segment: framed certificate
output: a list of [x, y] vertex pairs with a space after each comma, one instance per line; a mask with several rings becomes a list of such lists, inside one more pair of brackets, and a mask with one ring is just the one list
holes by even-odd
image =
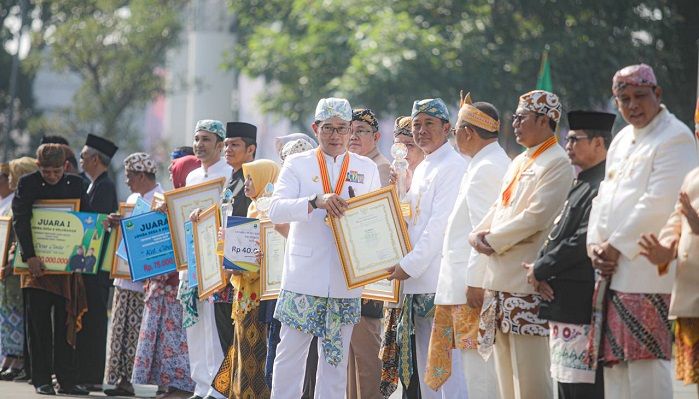
[[163, 204], [165, 203], [165, 198], [163, 194], [163, 193], [156, 192], [155, 194], [154, 192], [151, 208], [153, 210], [158, 208]]
[[7, 216], [0, 216], [0, 267], [4, 267], [7, 261], [9, 248], [10, 248], [10, 235], [12, 227], [11, 224], [12, 218]]
[[258, 219], [234, 216], [227, 216], [227, 225], [225, 230], [224, 257], [223, 264], [224, 268], [232, 270], [257, 272], [259, 269], [255, 253], [258, 248], [257, 240], [260, 241], [260, 223]]
[[218, 232], [220, 225], [220, 208], [217, 202], [202, 212], [197, 222], [192, 223], [192, 227], [194, 239], [194, 245], [197, 268], [198, 292], [199, 299], [204, 299], [226, 286], [222, 265], [222, 257], [218, 255], [216, 251]]
[[400, 298], [400, 281], [396, 280], [390, 281], [386, 279], [382, 279], [368, 284], [364, 286], [361, 297], [365, 299], [379, 300], [394, 303], [398, 303]]
[[35, 209], [47, 209], [59, 211], [80, 211], [80, 199], [45, 199], [43, 200], [38, 200], [34, 202], [33, 207]]
[[[110, 273], [110, 278], [118, 278], [131, 279], [131, 275], [128, 262], [126, 261], [116, 254], [117, 247], [122, 241], [122, 230], [120, 225], [112, 233], [115, 237], [113, 244], [112, 263], [112, 267]], [[119, 208], [119, 214], [124, 218], [130, 217], [134, 208], [133, 204], [120, 203]]]
[[163, 193], [167, 209], [168, 222], [171, 227], [171, 234], [177, 267], [177, 270], [186, 270], [187, 266], [187, 261], [184, 231], [184, 224], [189, 218], [191, 212], [196, 208], [206, 209], [219, 202], [220, 198], [226, 179], [222, 177], [207, 182], [190, 186], [184, 187]]
[[349, 207], [342, 218], [328, 218], [332, 230], [348, 288], [352, 289], [387, 278], [390, 274], [386, 269], [397, 264], [411, 249], [406, 225], [401, 211], [401, 207], [394, 186], [389, 186], [348, 200]]
[[274, 225], [269, 221], [264, 221], [260, 223], [260, 246], [262, 254], [262, 261], [260, 267], [260, 277], [261, 289], [260, 300], [271, 300], [277, 298], [281, 288], [281, 282], [284, 260], [286, 242], [286, 238], [274, 229]]

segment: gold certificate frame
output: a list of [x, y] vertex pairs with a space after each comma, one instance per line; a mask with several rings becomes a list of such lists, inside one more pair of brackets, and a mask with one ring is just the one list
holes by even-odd
[[[121, 227], [117, 225], [116, 229], [111, 233], [116, 235], [113, 247], [112, 261], [112, 265], [110, 273], [110, 278], [115, 278], [132, 279], [128, 262], [124, 260], [115, 253], [122, 239], [122, 234]], [[130, 217], [135, 205], [131, 204], [122, 203], [119, 204], [119, 214], [124, 218]]]
[[[33, 209], [46, 209], [60, 211], [80, 211], [80, 199], [43, 199], [37, 200], [32, 204]], [[29, 269], [13, 267], [13, 273], [17, 275], [30, 274]], [[63, 272], [46, 270], [43, 273], [48, 274], [60, 275], [71, 274], [67, 272]], [[18, 245], [15, 256], [21, 256], [20, 252], [21, 250]]]
[[283, 270], [284, 258], [286, 243], [286, 238], [274, 229], [274, 225], [269, 221], [262, 221], [260, 224], [260, 247], [262, 254], [262, 261], [260, 267], [260, 277], [261, 289], [260, 300], [272, 300], [277, 298], [281, 289], [281, 279]]
[[399, 280], [392, 280], [382, 279], [368, 284], [364, 286], [361, 296], [364, 299], [378, 300], [393, 303], [398, 303], [400, 299], [401, 283]]
[[223, 258], [216, 253], [216, 246], [220, 224], [220, 207], [217, 202], [202, 212], [197, 222], [192, 222], [194, 240], [194, 244], [196, 260], [198, 285], [198, 295], [201, 300], [207, 298], [222, 288], [226, 286], [222, 264]]
[[392, 185], [348, 200], [349, 207], [342, 218], [329, 218], [339, 256], [348, 288], [353, 289], [387, 278], [390, 274], [386, 269], [397, 264], [412, 249], [395, 187]]
[[12, 218], [8, 216], [0, 216], [0, 267], [4, 267], [7, 263], [8, 253], [10, 246], [10, 237], [12, 228], [11, 221], [12, 223]]
[[33, 204], [33, 208], [42, 209], [48, 209], [62, 211], [80, 211], [80, 199], [44, 199], [42, 200], [36, 200]]
[[177, 270], [186, 270], [187, 266], [186, 246], [185, 239], [184, 224], [189, 218], [190, 213], [195, 209], [206, 209], [219, 202], [220, 198], [226, 179], [222, 177], [210, 181], [169, 191], [164, 193], [164, 198], [167, 208], [167, 215], [173, 246]]

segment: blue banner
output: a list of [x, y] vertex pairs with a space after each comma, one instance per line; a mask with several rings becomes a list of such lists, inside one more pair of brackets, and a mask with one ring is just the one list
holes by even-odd
[[188, 285], [191, 289], [198, 286], [198, 281], [196, 267], [196, 257], [194, 243], [193, 229], [191, 220], [184, 223], [186, 249], [187, 255], [188, 281]]
[[121, 220], [121, 227], [133, 281], [139, 281], [156, 276], [169, 273], [176, 270], [175, 258], [166, 214], [154, 211]]

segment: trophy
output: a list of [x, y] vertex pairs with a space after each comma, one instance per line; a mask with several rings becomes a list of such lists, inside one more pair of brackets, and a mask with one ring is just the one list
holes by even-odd
[[[232, 212], [234, 199], [233, 194], [230, 189], [226, 189], [221, 196], [221, 204], [220, 208], [221, 212], [221, 223], [222, 229], [224, 232], [227, 226], [227, 221], [228, 217]], [[217, 242], [216, 251], [217, 255], [222, 256], [224, 255], [224, 241], [223, 234], [219, 234]]]
[[407, 179], [408, 163], [406, 159], [408, 152], [407, 147], [401, 143], [394, 143], [392, 146], [390, 151], [393, 158], [392, 166], [397, 176], [396, 186], [398, 195], [400, 201], [403, 201], [407, 190]]
[[274, 190], [274, 185], [271, 183], [266, 184], [263, 193], [259, 195], [255, 201], [256, 207], [260, 214], [260, 216], [258, 219], [262, 220], [265, 219], [269, 219], [268, 214], [267, 214], [271, 206], [271, 196]]

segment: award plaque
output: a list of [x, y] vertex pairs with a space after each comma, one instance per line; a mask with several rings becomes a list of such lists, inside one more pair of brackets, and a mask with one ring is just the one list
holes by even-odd
[[60, 211], [80, 211], [80, 199], [46, 199], [44, 200], [38, 200], [33, 203], [33, 209], [46, 209]]
[[262, 261], [260, 267], [260, 277], [261, 289], [260, 300], [269, 300], [276, 299], [281, 289], [281, 282], [284, 260], [286, 238], [274, 229], [274, 225], [269, 221], [265, 221], [260, 223], [260, 246], [262, 254]]
[[[116, 278], [131, 279], [130, 269], [127, 261], [116, 255], [117, 246], [122, 242], [122, 232], [120, 224], [110, 234], [114, 236], [112, 258], [112, 266], [110, 272], [110, 278]], [[120, 203], [119, 208], [119, 214], [124, 218], [130, 217], [134, 208], [134, 205], [124, 203]]]
[[385, 279], [391, 274], [386, 269], [397, 264], [412, 249], [410, 243], [406, 225], [402, 215], [400, 203], [394, 186], [389, 186], [348, 200], [348, 208], [343, 216], [339, 218], [331, 217], [329, 219], [348, 288], [353, 289], [377, 281]]
[[220, 214], [220, 209], [218, 203], [215, 203], [200, 214], [198, 221], [192, 223], [192, 230], [194, 238], [194, 245], [196, 261], [196, 268], [198, 284], [198, 295], [201, 300], [207, 298], [222, 288], [226, 286], [222, 265], [222, 257], [216, 253], [216, 247], [220, 222], [219, 218]]
[[[226, 179], [222, 177], [203, 183], [172, 190], [164, 193], [164, 197], [167, 207], [168, 222], [171, 227], [171, 234], [177, 267], [177, 270], [186, 270], [187, 266], [186, 246], [184, 233], [184, 223], [188, 220], [192, 211], [196, 209], [206, 209], [219, 202], [220, 198]], [[157, 197], [154, 202], [158, 203]]]

